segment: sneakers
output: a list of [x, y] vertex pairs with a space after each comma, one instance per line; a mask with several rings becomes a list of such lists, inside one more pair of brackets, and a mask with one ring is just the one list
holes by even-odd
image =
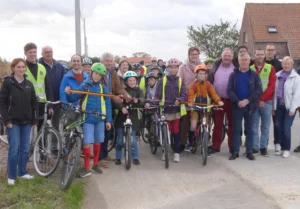
[[96, 172], [97, 173], [102, 174], [103, 172], [99, 166], [97, 165], [96, 165], [92, 167], [92, 170]]
[[252, 154], [254, 153], [247, 153], [246, 155], [246, 159], [247, 158], [252, 161], [256, 160], [255, 159], [254, 155]]
[[15, 180], [13, 179], [8, 179], [8, 185], [11, 186], [15, 185]]
[[120, 159], [116, 159], [115, 164], [117, 165], [121, 165], [122, 163]]
[[208, 149], [208, 153], [211, 154], [217, 153], [221, 151], [220, 150], [212, 147], [213, 146], [209, 146]]
[[290, 153], [288, 152], [290, 151], [284, 150], [282, 156], [284, 158], [288, 158]]
[[265, 157], [268, 157], [269, 156], [268, 152], [266, 148], [262, 148], [261, 150], [260, 148], [260, 154]]
[[254, 148], [253, 147], [252, 154], [255, 155], [259, 153], [259, 150]]
[[191, 144], [187, 144], [185, 147], [184, 151], [189, 152], [191, 151], [192, 147], [192, 145]]
[[300, 144], [298, 147], [294, 149], [294, 151], [295, 153], [299, 153], [300, 151]]
[[99, 161], [98, 165], [101, 167], [108, 168], [107, 162], [104, 160], [100, 160], [102, 161]]
[[176, 162], [180, 162], [180, 155], [177, 153], [175, 153], [174, 156], [173, 161]]
[[79, 176], [82, 178], [84, 178], [91, 175], [91, 171], [86, 169], [87, 168], [84, 168], [80, 171]]
[[35, 177], [33, 176], [28, 174], [24, 174], [26, 175], [20, 176], [20, 178], [25, 179], [33, 179]]
[[134, 165], [140, 165], [140, 163], [138, 159], [134, 159], [133, 162]]
[[275, 155], [279, 156], [282, 155], [281, 147], [280, 144], [275, 144]]

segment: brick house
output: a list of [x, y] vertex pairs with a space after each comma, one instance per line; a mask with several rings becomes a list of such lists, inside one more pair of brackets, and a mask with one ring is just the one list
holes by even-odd
[[127, 59], [129, 60], [128, 61], [132, 64], [137, 64], [141, 61], [143, 60], [146, 67], [147, 66], [151, 64], [151, 57], [131, 57]]
[[253, 55], [255, 48], [264, 48], [268, 43], [272, 43], [276, 48], [277, 53], [276, 55], [280, 60], [285, 56], [292, 56], [295, 60], [299, 62], [300, 58], [300, 4], [298, 3], [275, 4], [261, 3], [246, 3], [244, 13], [240, 34], [239, 41], [239, 45], [246, 45], [248, 48], [250, 54]]

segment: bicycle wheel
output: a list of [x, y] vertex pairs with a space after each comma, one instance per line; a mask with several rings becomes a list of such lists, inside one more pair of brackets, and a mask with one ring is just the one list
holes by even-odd
[[0, 141], [4, 142], [2, 143], [8, 144], [8, 139], [6, 131], [6, 129], [5, 125], [1, 119], [0, 120]]
[[62, 190], [67, 190], [70, 186], [72, 183], [73, 178], [77, 168], [78, 163], [79, 165], [79, 161], [81, 150], [81, 139], [79, 136], [75, 136], [70, 139], [67, 139], [67, 146], [65, 151], [66, 151], [64, 158], [64, 162], [61, 175], [61, 181], [60, 186]]
[[156, 134], [157, 130], [156, 132], [156, 125], [155, 121], [152, 121], [150, 125], [149, 132], [149, 140], [150, 150], [152, 154], [156, 154], [158, 145], [158, 138]]
[[29, 149], [28, 156], [28, 160], [30, 159], [34, 152], [34, 149], [36, 138], [37, 127], [35, 127], [31, 129], [30, 136]]
[[59, 133], [54, 128], [50, 127], [46, 127], [44, 130], [44, 137], [41, 132], [37, 138], [37, 139], [34, 144], [33, 153], [33, 158], [34, 168], [38, 175], [42, 176], [47, 177], [53, 174], [57, 168], [59, 164], [60, 160], [62, 147], [61, 140]]
[[114, 126], [112, 122], [111, 125], [111, 136], [108, 142], [108, 152], [110, 152], [116, 145], [116, 131]]
[[125, 133], [125, 166], [128, 171], [131, 167], [132, 150], [132, 136], [131, 131], [129, 127], [127, 127]]
[[169, 168], [169, 164], [168, 151], [168, 132], [166, 124], [163, 124], [162, 127], [162, 133], [163, 147], [165, 158], [165, 168]]
[[202, 138], [201, 148], [202, 160], [202, 164], [205, 166], [207, 164], [208, 148], [208, 142], [209, 136], [207, 131], [204, 131]]

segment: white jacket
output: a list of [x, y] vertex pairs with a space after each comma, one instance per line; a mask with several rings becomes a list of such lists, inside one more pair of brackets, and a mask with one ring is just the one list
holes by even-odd
[[[300, 77], [297, 73], [293, 68], [291, 73], [285, 82], [284, 87], [284, 100], [286, 109], [294, 113], [296, 110], [300, 105]], [[279, 77], [282, 70], [276, 73], [276, 79], [275, 90], [273, 98], [273, 110], [276, 110], [277, 106], [277, 91], [279, 82], [278, 77]]]

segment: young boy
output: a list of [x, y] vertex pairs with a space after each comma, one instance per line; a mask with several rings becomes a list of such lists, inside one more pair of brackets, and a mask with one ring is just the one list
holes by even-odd
[[[202, 64], [195, 66], [194, 72], [196, 76], [196, 80], [193, 82], [189, 88], [188, 95], [188, 106], [191, 107], [193, 106], [193, 103], [210, 104], [210, 98], [217, 104], [221, 106], [224, 105], [220, 98], [216, 92], [212, 84], [208, 81], [206, 81], [207, 77], [208, 70], [206, 66], [207, 65]], [[192, 112], [191, 115], [191, 123], [189, 135], [189, 144], [186, 146], [185, 151], [190, 151], [191, 149], [191, 144], [194, 139], [195, 132], [197, 125], [199, 115], [198, 112]]]
[[134, 71], [129, 71], [124, 74], [124, 79], [125, 89], [132, 98], [133, 98], [131, 102], [124, 101], [118, 108], [120, 110], [115, 121], [115, 126], [117, 129], [117, 134], [116, 157], [116, 162], [115, 160], [116, 165], [120, 165], [122, 157], [123, 140], [124, 132], [124, 123], [127, 117], [128, 112], [133, 125], [132, 126], [133, 148], [132, 152], [133, 164], [137, 165], [141, 164], [138, 158], [138, 150], [136, 132], [138, 132], [140, 127], [140, 123], [138, 117], [138, 109], [132, 109], [127, 110], [125, 106], [131, 105], [134, 107], [144, 107], [144, 94], [142, 90], [137, 86], [137, 75]]
[[137, 85], [140, 89], [144, 90], [143, 91], [145, 95], [146, 87], [146, 80], [145, 76], [144, 76], [141, 74], [143, 69], [143, 66], [139, 64], [134, 64], [133, 66], [132, 64], [132, 69], [137, 75]]
[[[160, 104], [162, 105], [166, 104], [169, 105], [180, 105], [180, 107], [169, 107], [165, 108], [165, 114], [166, 120], [172, 133], [174, 137], [174, 159], [173, 157], [174, 162], [179, 162], [180, 160], [179, 150], [180, 146], [180, 137], [179, 128], [180, 120], [181, 116], [186, 115], [185, 105], [180, 103], [186, 101], [186, 88], [181, 78], [177, 76], [179, 68], [180, 62], [177, 58], [171, 58], [167, 63], [167, 67], [169, 71], [169, 74], [165, 76], [159, 81], [158, 86], [156, 90], [155, 99], [156, 101], [161, 100]], [[165, 160], [163, 153], [162, 160]]]

